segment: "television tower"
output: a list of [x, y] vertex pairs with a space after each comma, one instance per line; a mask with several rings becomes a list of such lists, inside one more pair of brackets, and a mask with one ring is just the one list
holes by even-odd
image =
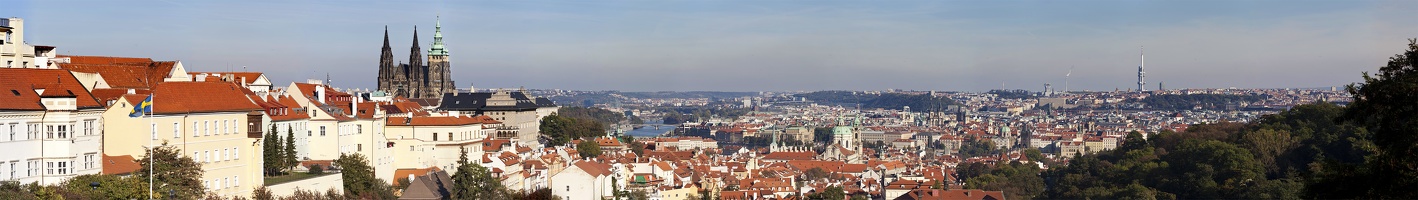
[[1137, 87], [1139, 92], [1144, 92], [1146, 91], [1145, 86], [1146, 82], [1145, 81], [1145, 74], [1144, 70], [1145, 64], [1145, 50], [1144, 52], [1141, 46], [1140, 49], [1140, 53], [1142, 61], [1142, 64], [1138, 67], [1138, 71], [1137, 78], [1138, 78]]

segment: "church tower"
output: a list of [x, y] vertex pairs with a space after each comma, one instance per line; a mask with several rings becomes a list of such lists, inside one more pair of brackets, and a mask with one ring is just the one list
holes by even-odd
[[417, 30], [416, 26], [415, 26], [409, 59], [409, 65], [407, 74], [409, 74], [408, 90], [407, 97], [412, 98], [423, 98], [422, 94], [426, 92], [425, 87], [427, 79], [427, 67], [423, 61], [423, 57], [421, 54], [421, 47], [419, 46]]
[[392, 91], [388, 89], [393, 85], [391, 82], [395, 73], [395, 69], [393, 66], [392, 54], [388, 36], [387, 25], [385, 28], [383, 45], [381, 49], [381, 52], [379, 68], [377, 80], [377, 89], [383, 91]]
[[448, 57], [448, 52], [445, 48], [441, 31], [441, 20], [436, 20], [434, 39], [430, 50], [428, 50], [428, 84], [426, 87], [425, 96], [428, 98], [440, 98], [446, 93], [455, 92]]

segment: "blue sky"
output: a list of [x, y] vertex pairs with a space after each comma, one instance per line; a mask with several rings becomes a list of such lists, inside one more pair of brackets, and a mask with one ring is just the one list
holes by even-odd
[[978, 91], [1000, 88], [1039, 90], [1048, 82], [1061, 89], [1071, 66], [1070, 90], [1112, 90], [1133, 88], [1140, 46], [1147, 50], [1149, 89], [1161, 80], [1170, 88], [1274, 88], [1335, 86], [1357, 81], [1362, 71], [1376, 71], [1389, 57], [1403, 50], [1406, 39], [1418, 36], [1418, 1], [1084, 1], [466, 1], [293, 1], [187, 2], [34, 1], [4, 3], [0, 15], [25, 18], [29, 43], [58, 46], [63, 54], [150, 57], [161, 60], [180, 60], [192, 71], [260, 70], [279, 83], [331, 76], [337, 87], [374, 88], [383, 27], [388, 26], [395, 59], [406, 60], [414, 26], [418, 26], [422, 48], [430, 47], [435, 17], [440, 15], [458, 87], [519, 87], [557, 89], [646, 91], [679, 90], [755, 91], [896, 89]]

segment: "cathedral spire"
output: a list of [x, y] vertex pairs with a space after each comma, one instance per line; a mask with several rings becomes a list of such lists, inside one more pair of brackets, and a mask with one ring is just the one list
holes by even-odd
[[436, 18], [434, 41], [429, 52], [429, 56], [447, 56], [448, 52], [445, 50], [443, 40], [442, 42], [441, 25], [441, 20]]
[[390, 48], [390, 44], [388, 35], [388, 28], [389, 27], [385, 26], [384, 31], [383, 43], [383, 47], [382, 48], [386, 51], [388, 51]]

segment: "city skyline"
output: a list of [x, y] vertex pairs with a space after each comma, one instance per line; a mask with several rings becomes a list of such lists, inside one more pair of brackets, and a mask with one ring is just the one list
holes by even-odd
[[[1402, 45], [1392, 45], [1418, 32], [1418, 14], [1402, 12], [1418, 6], [1418, 2], [1401, 1], [1245, 2], [1132, 2], [1110, 1], [1072, 2], [827, 2], [811, 5], [777, 2], [476, 2], [465, 4], [420, 1], [339, 3], [285, 2], [210, 3], [206, 2], [86, 2], [87, 6], [73, 7], [69, 3], [26, 2], [0, 9], [1, 13], [27, 20], [27, 39], [31, 44], [58, 46], [61, 54], [148, 57], [161, 60], [180, 60], [194, 71], [263, 71], [278, 83], [332, 77], [335, 87], [374, 88], [383, 29], [387, 24], [394, 49], [408, 48], [414, 27], [419, 25], [421, 47], [432, 41], [434, 18], [441, 16], [457, 88], [518, 88], [642, 91], [690, 91], [877, 90], [884, 89], [978, 91], [1002, 88], [1038, 91], [1048, 82], [1057, 90], [1065, 87], [1064, 75], [1072, 68], [1068, 86], [1074, 90], [1107, 91], [1134, 88], [1141, 45], [1153, 56], [1146, 71], [1149, 90], [1164, 81], [1168, 88], [1301, 88], [1338, 86], [1358, 81], [1360, 72], [1373, 72]], [[394, 58], [408, 57], [407, 52], [395, 51]]]

